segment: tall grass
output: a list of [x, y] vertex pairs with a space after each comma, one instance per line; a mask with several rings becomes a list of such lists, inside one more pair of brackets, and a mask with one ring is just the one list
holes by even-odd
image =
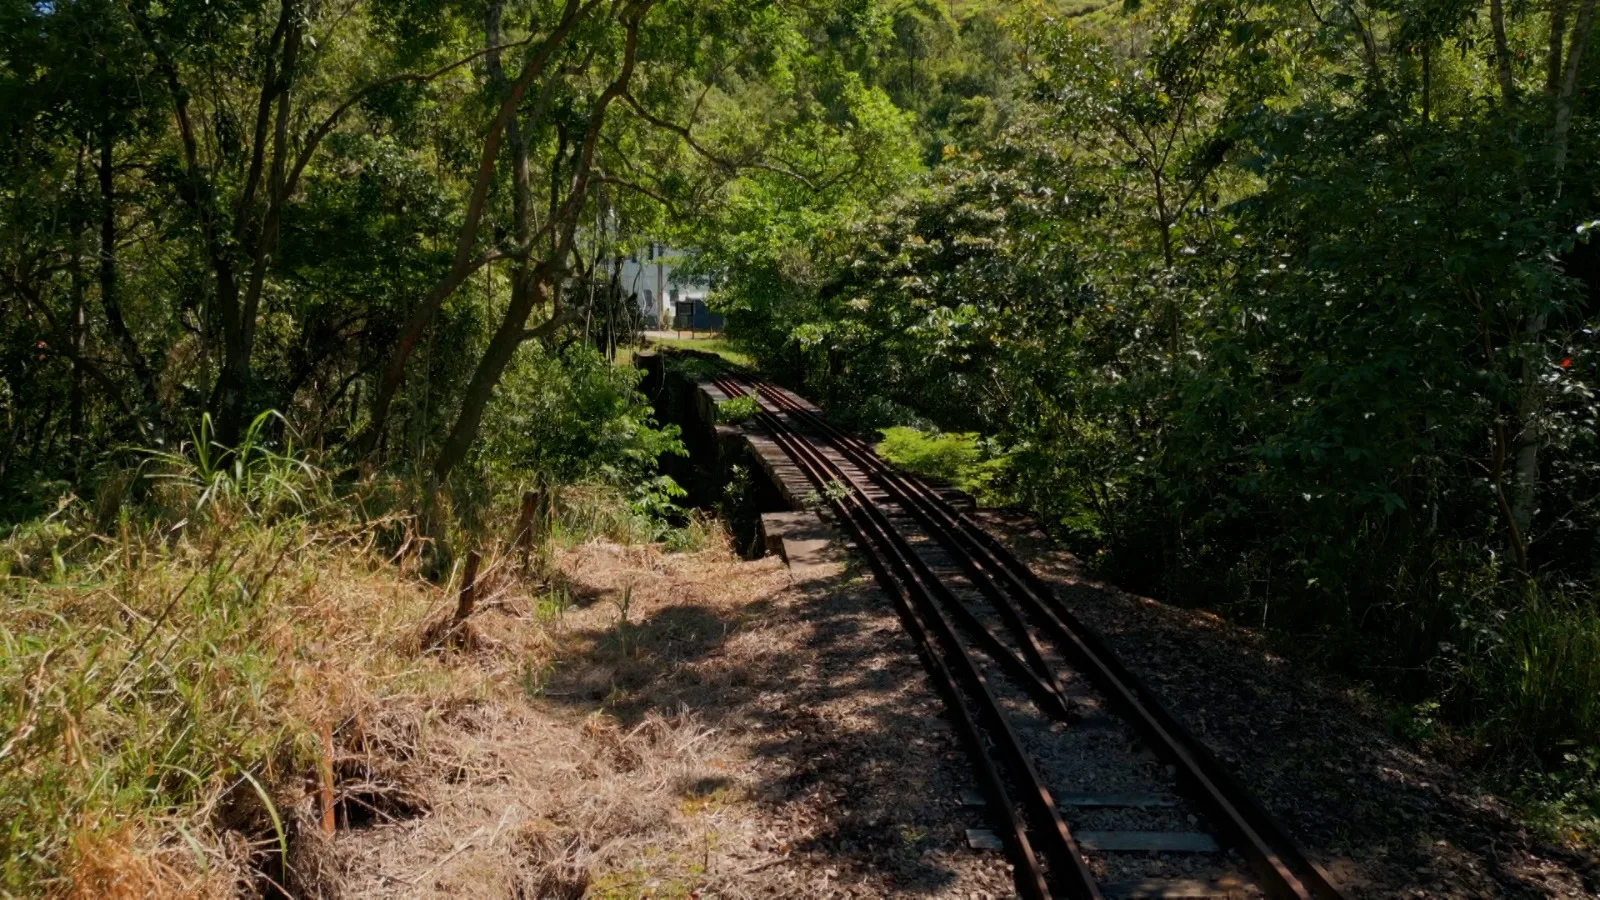
[[[214, 441], [212, 421], [208, 413], [202, 416], [197, 433], [175, 452], [150, 451], [147, 455], [156, 465], [151, 478], [171, 491], [170, 499], [196, 515], [226, 526], [240, 516], [282, 519], [311, 515], [332, 499], [328, 479], [311, 461], [296, 452], [292, 431], [279, 412], [267, 411], [255, 417], [236, 447], [225, 447]], [[283, 431], [282, 448], [273, 447], [269, 431], [276, 425]]]
[[[453, 610], [453, 566], [444, 566], [437, 586], [422, 579], [428, 541], [407, 509], [417, 506], [416, 490], [399, 480], [371, 480], [339, 488], [312, 456], [295, 447], [280, 417], [259, 416], [236, 448], [218, 447], [206, 419], [178, 450], [146, 454], [140, 467], [106, 479], [92, 500], [68, 496], [52, 515], [15, 528], [0, 544], [0, 824], [0, 896], [231, 895], [286, 876], [270, 860], [282, 858], [309, 813], [308, 781], [318, 769], [322, 733], [397, 702], [476, 696], [494, 673], [423, 651], [428, 626]], [[647, 482], [629, 489], [613, 485], [550, 487], [551, 506], [536, 557], [546, 561], [561, 545], [594, 538], [691, 546], [711, 535], [705, 522], [673, 526], [658, 514], [671, 503], [670, 483]], [[504, 559], [517, 504], [477, 507], [470, 527], [456, 517], [433, 538], [487, 551], [483, 572], [509, 578]]]
[[[152, 454], [136, 478], [109, 478], [104, 489], [120, 494], [87, 503], [71, 497], [47, 520], [16, 529], [0, 546], [0, 823], [0, 895], [76, 894], [229, 893], [251, 876], [255, 860], [285, 840], [282, 805], [293, 800], [314, 744], [315, 724], [335, 718], [381, 675], [403, 677], [417, 665], [404, 654], [386, 651], [376, 637], [402, 637], [424, 616], [434, 594], [400, 584], [380, 609], [356, 586], [380, 566], [377, 537], [393, 518], [364, 520], [336, 502], [328, 475], [289, 445], [268, 446], [269, 417], [261, 417], [238, 448], [218, 448], [204, 420], [194, 440], [171, 453]], [[249, 836], [244, 842], [222, 838], [230, 830]], [[338, 641], [351, 650], [348, 656], [332, 652]]]
[[1479, 616], [1464, 624], [1464, 647], [1445, 647], [1451, 698], [1467, 707], [1479, 733], [1506, 748], [1576, 746], [1573, 736], [1589, 736], [1585, 743], [1591, 748], [1600, 743], [1600, 611], [1593, 602], [1583, 602], [1560, 593], [1528, 587], [1521, 602]]

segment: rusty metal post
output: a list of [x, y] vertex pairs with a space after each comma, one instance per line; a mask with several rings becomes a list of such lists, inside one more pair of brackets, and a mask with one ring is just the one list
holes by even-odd
[[458, 598], [458, 604], [454, 618], [454, 624], [458, 626], [468, 618], [474, 610], [477, 573], [480, 561], [480, 555], [478, 551], [474, 550], [469, 552], [466, 558], [461, 588]]

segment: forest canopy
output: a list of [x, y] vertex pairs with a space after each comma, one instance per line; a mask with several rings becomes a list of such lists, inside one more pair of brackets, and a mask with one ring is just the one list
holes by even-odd
[[13, 493], [48, 504], [56, 484], [82, 478], [111, 446], [172, 443], [208, 414], [226, 447], [262, 409], [279, 410], [302, 439], [370, 463], [426, 468], [442, 481], [472, 452], [493, 391], [518, 353], [549, 355], [628, 316], [616, 276], [622, 259], [710, 205], [733, 203], [740, 173], [761, 169], [805, 191], [830, 191], [866, 202], [900, 184], [906, 118], [829, 47], [830, 30], [866, 27], [847, 11], [736, 3], [578, 2], [546, 3], [91, 2], [7, 5], [0, 35], [0, 132], [5, 162], [3, 293], [6, 441], [0, 477]]

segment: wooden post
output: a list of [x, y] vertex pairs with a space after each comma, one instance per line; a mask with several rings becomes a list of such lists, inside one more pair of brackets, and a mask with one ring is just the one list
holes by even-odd
[[458, 626], [468, 618], [474, 610], [477, 571], [480, 563], [480, 555], [478, 551], [474, 550], [468, 553], [465, 563], [461, 590], [458, 599], [458, 605], [454, 618], [454, 623]]
[[333, 786], [334, 772], [332, 730], [328, 723], [324, 722], [321, 727], [321, 759], [319, 759], [321, 828], [323, 835], [331, 838], [335, 831], [335, 815]]
[[524, 568], [526, 568], [528, 557], [533, 541], [533, 520], [537, 496], [533, 490], [523, 492], [518, 525], [514, 542], [516, 547], [521, 551]]

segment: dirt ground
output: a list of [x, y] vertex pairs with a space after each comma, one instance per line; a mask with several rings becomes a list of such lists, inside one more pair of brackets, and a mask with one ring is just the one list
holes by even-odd
[[459, 665], [504, 666], [497, 631], [546, 628], [553, 651], [515, 674], [517, 688], [426, 715], [404, 763], [408, 791], [428, 800], [421, 815], [372, 818], [334, 838], [328, 892], [350, 897], [1011, 897], [1010, 870], [1002, 855], [968, 849], [964, 829], [985, 825], [980, 812], [959, 805], [961, 790], [971, 788], [964, 758], [892, 608], [866, 578], [841, 564], [823, 567], [808, 583], [795, 584], [780, 559], [742, 562], [724, 546], [687, 555], [591, 542], [563, 555], [554, 599], [537, 606], [513, 597], [480, 614], [483, 640]]
[[[775, 557], [747, 563], [721, 545], [688, 555], [591, 542], [561, 555], [552, 589], [506, 596], [480, 614], [479, 642], [455, 663], [504, 673], [480, 699], [414, 712], [405, 749], [366, 748], [396, 758], [358, 770], [399, 772], [417, 803], [368, 817], [339, 832], [326, 852], [326, 894], [353, 897], [1010, 897], [1014, 892], [1003, 855], [968, 849], [964, 830], [988, 824], [958, 800], [972, 786], [965, 759], [889, 602], [862, 573], [837, 561], [798, 584]], [[1497, 799], [1474, 792], [1468, 780], [1389, 737], [1358, 693], [1334, 681], [1296, 671], [1247, 630], [1096, 584], [1019, 518], [987, 513], [989, 527], [1015, 546], [1229, 764], [1353, 897], [1600, 897], [1600, 870], [1538, 843], [1517, 826]]]

